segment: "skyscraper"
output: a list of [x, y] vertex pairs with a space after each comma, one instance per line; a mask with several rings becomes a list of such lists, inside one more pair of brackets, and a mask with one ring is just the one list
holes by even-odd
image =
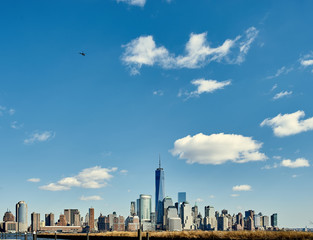
[[89, 208], [89, 223], [90, 231], [93, 230], [94, 230], [95, 226], [94, 221], [95, 217], [94, 219], [94, 208]]
[[54, 214], [52, 213], [48, 214], [45, 214], [45, 226], [55, 226], [54, 218]]
[[40, 214], [38, 213], [33, 212], [31, 215], [31, 227], [32, 231], [38, 231], [40, 227]]
[[275, 214], [271, 215], [271, 226], [273, 227], [277, 227], [278, 226], [277, 213], [273, 213]]
[[26, 232], [28, 227], [27, 219], [28, 217], [28, 212], [27, 214], [28, 209], [27, 204], [23, 201], [21, 201], [16, 204], [16, 221], [18, 225], [18, 232]]
[[131, 202], [130, 211], [130, 216], [135, 216], [136, 215], [135, 206], [135, 202], [133, 201]]
[[156, 189], [155, 198], [155, 210], [157, 222], [157, 224], [162, 224], [163, 216], [163, 209], [162, 205], [164, 197], [164, 172], [162, 167], [161, 169], [161, 162], [159, 157], [159, 168], [156, 169], [155, 174], [155, 191]]
[[142, 222], [146, 221], [150, 221], [151, 219], [151, 195], [140, 194], [139, 205], [140, 209], [139, 211], [140, 221]]
[[187, 201], [186, 198], [186, 192], [178, 192], [178, 203], [182, 203]]

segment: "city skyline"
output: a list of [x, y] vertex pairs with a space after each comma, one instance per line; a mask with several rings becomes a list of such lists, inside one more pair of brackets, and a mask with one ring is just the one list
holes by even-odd
[[28, 222], [33, 211], [42, 214], [53, 212], [57, 216], [65, 209], [79, 209], [84, 217], [91, 206], [95, 209], [94, 216], [115, 212], [123, 216], [129, 215], [129, 204], [143, 194], [152, 195], [152, 209], [155, 209], [155, 172], [159, 153], [166, 173], [165, 197], [169, 196], [176, 202], [177, 192], [185, 192], [192, 207], [196, 201], [201, 212], [208, 205], [234, 213], [251, 209], [267, 215], [278, 213], [280, 227], [311, 227], [313, 213], [311, 183], [313, 179], [312, 168], [313, 111], [311, 90], [313, 86], [313, 35], [311, 29], [313, 2], [306, 0], [299, 2], [294, 0], [260, 1], [237, 0], [233, 1], [182, 0], [100, 1], [71, 0], [65, 1], [18, 0], [14, 2], [5, 1], [2, 6], [3, 12], [0, 16], [2, 27], [0, 66], [0, 153], [1, 163], [0, 186], [0, 213], [4, 213], [8, 207], [13, 213], [16, 203], [22, 200], [28, 204]]

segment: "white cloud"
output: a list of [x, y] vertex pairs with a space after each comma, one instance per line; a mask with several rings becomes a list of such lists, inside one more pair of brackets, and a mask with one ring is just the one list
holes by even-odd
[[305, 66], [309, 66], [313, 65], [313, 59], [308, 59], [310, 60], [301, 60], [301, 65]]
[[11, 109], [13, 108], [9, 109], [9, 115], [14, 115], [15, 113], [15, 109]]
[[81, 196], [79, 199], [83, 201], [96, 201], [103, 200], [100, 196], [94, 195], [92, 196]]
[[279, 137], [283, 137], [296, 134], [303, 132], [310, 131], [308, 130], [313, 130], [313, 117], [305, 120], [299, 120], [299, 119], [304, 117], [305, 115], [304, 111], [298, 111], [290, 114], [286, 114], [282, 115], [280, 114], [273, 118], [272, 119], [268, 118], [263, 121], [260, 125], [261, 127], [266, 126], [272, 127], [275, 136]]
[[212, 199], [216, 197], [214, 195], [210, 195], [209, 198]]
[[128, 171], [129, 170], [122, 170], [121, 169], [120, 174], [125, 175], [127, 175]]
[[276, 167], [280, 166], [276, 163], [272, 164], [274, 165], [266, 165], [261, 169], [266, 169], [266, 170], [278, 168]]
[[110, 173], [117, 171], [117, 168], [102, 168], [99, 166], [95, 166], [95, 167], [83, 169], [78, 175], [71, 177], [66, 177], [60, 180], [56, 183], [51, 183], [47, 185], [43, 186], [40, 187], [40, 189], [52, 191], [56, 191], [69, 190], [73, 187], [92, 188], [101, 188], [107, 186], [107, 181], [114, 177]]
[[201, 198], [198, 198], [197, 197], [196, 202], [200, 203], [198, 202], [202, 202], [205, 201]]
[[276, 94], [273, 98], [275, 100], [279, 99], [286, 96], [292, 95], [293, 92], [291, 91], [283, 91], [281, 92]]
[[34, 182], [35, 183], [40, 182], [40, 178], [31, 178], [26, 181], [30, 182]]
[[11, 128], [15, 129], [19, 129], [23, 127], [23, 124], [18, 124], [18, 122], [17, 121], [13, 121], [11, 124]]
[[308, 160], [303, 158], [299, 158], [294, 161], [293, 161], [289, 159], [282, 160], [281, 165], [281, 166], [291, 168], [292, 168], [309, 167], [310, 165]]
[[299, 177], [300, 176], [295, 174], [290, 177], [295, 178]]
[[275, 85], [273, 85], [272, 89], [271, 87], [271, 92], [275, 90], [278, 86], [276, 83]]
[[117, 2], [123, 2], [128, 4], [131, 5], [143, 7], [145, 5], [146, 1], [147, 0], [117, 0]]
[[251, 191], [252, 189], [253, 188], [249, 185], [237, 185], [233, 187], [232, 190], [235, 191]]
[[293, 69], [293, 67], [288, 68], [285, 66], [284, 66], [279, 69], [277, 71], [274, 75], [266, 77], [268, 78], [266, 79], [271, 79], [279, 77], [281, 75], [285, 75], [292, 71]]
[[230, 39], [225, 40], [223, 44], [212, 49], [207, 41], [207, 32], [198, 34], [191, 33], [188, 41], [185, 47], [185, 54], [176, 56], [172, 54], [163, 46], [158, 46], [157, 47], [152, 35], [145, 36], [141, 36], [124, 45], [125, 51], [122, 57], [122, 61], [130, 68], [132, 74], [139, 74], [140, 68], [144, 65], [152, 66], [154, 65], [158, 65], [165, 69], [178, 68], [198, 68], [207, 64], [213, 61], [220, 62], [223, 60], [227, 63], [232, 64], [239, 64], [243, 62], [246, 54], [248, 53], [250, 46], [258, 34], [258, 30], [252, 26], [245, 33], [245, 37], [239, 36], [232, 40]]
[[51, 131], [45, 131], [43, 132], [37, 132], [33, 133], [28, 137], [30, 138], [25, 139], [24, 142], [26, 144], [32, 144], [38, 142], [44, 142], [49, 140], [55, 137], [55, 133]]
[[61, 191], [70, 190], [70, 187], [64, 186], [58, 184], [52, 183], [50, 183], [50, 184], [38, 187], [41, 188], [39, 189], [50, 191]]
[[232, 194], [229, 196], [234, 197], [239, 197], [241, 195], [237, 194]]
[[240, 135], [219, 133], [219, 134], [206, 135], [201, 133], [193, 136], [189, 135], [183, 138], [176, 140], [174, 144], [174, 148], [170, 151], [172, 155], [177, 156], [181, 159], [186, 159], [188, 163], [211, 164], [215, 165], [222, 164], [228, 161], [239, 163], [243, 163], [251, 161], [259, 161], [264, 160], [267, 158], [264, 154], [259, 152], [259, 150], [262, 146], [262, 143], [255, 141], [251, 137], [247, 137]]
[[164, 95], [164, 91], [160, 90], [155, 90], [154, 92], [153, 90], [153, 95], [159, 96], [163, 96]]
[[[205, 93], [211, 93], [219, 89], [223, 89], [226, 85], [227, 86], [231, 84], [231, 82], [230, 80], [219, 82], [215, 80], [196, 79], [196, 80], [191, 81], [192, 84], [196, 86], [197, 86], [197, 90], [190, 92], [185, 92], [185, 96], [186, 95], [189, 97], [199, 96], [200, 94]], [[179, 93], [178, 96], [181, 96], [182, 94], [183, 93]]]

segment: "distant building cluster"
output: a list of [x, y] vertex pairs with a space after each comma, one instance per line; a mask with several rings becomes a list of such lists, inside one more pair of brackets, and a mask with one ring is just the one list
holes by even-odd
[[78, 209], [64, 209], [64, 214], [60, 214], [57, 221], [53, 213], [46, 213], [42, 221], [39, 213], [31, 212], [31, 223], [29, 227], [28, 222], [28, 209], [27, 204], [23, 201], [17, 202], [15, 216], [8, 210], [4, 215], [3, 220], [0, 224], [0, 232], [25, 232], [29, 231], [54, 232], [95, 232], [118, 231], [136, 231], [141, 228], [144, 231], [186, 231], [197, 230], [210, 231], [271, 230], [278, 230], [278, 222], [277, 213], [267, 216], [260, 213], [257, 214], [252, 210], [245, 211], [244, 215], [241, 213], [231, 215], [225, 208], [221, 212], [215, 211], [214, 206], [204, 206], [204, 216], [200, 213], [197, 205], [191, 206], [187, 200], [187, 196], [186, 192], [178, 192], [178, 201], [174, 203], [171, 197], [165, 197], [164, 186], [164, 171], [159, 160], [159, 166], [155, 171], [155, 208], [152, 210], [152, 195], [141, 194], [137, 200], [130, 203], [130, 213], [126, 220], [123, 216], [119, 216], [114, 212], [105, 216], [101, 214], [96, 219], [94, 208], [90, 208], [84, 219]]

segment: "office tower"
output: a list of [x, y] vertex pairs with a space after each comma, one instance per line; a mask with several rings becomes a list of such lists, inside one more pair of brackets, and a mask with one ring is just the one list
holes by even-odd
[[205, 206], [204, 210], [205, 212], [205, 217], [215, 217], [215, 211], [213, 206]]
[[[178, 218], [177, 210], [177, 208], [173, 206], [169, 206], [166, 210], [165, 213], [165, 217], [163, 217], [167, 220], [163, 223], [165, 224], [165, 229], [168, 230], [169, 230], [169, 220], [172, 219], [177, 219], [177, 218], [180, 220], [179, 224], [180, 226], [180, 230], [181, 228], [181, 220], [182, 219]], [[173, 220], [172, 224], [174, 224], [176, 220]]]
[[253, 221], [254, 215], [254, 211], [252, 210], [247, 210], [249, 211], [245, 211], [245, 217], [247, 220], [250, 216], [251, 217]]
[[33, 212], [31, 215], [31, 230], [34, 231], [38, 231], [40, 228], [40, 214], [38, 213]]
[[192, 206], [192, 213], [193, 219], [193, 223], [195, 223], [195, 221], [198, 215], [198, 207], [196, 204], [193, 208]]
[[219, 218], [218, 216], [217, 223], [219, 232], [220, 231], [226, 231], [228, 227], [228, 218], [224, 215], [222, 214]]
[[237, 226], [236, 230], [243, 230], [244, 228], [244, 222], [242, 213], [238, 213], [236, 216], [236, 222]]
[[266, 230], [270, 225], [269, 217], [267, 216], [263, 216], [263, 226]]
[[100, 232], [104, 232], [105, 230], [105, 215], [104, 217], [101, 213], [100, 216], [98, 218], [98, 231]]
[[186, 192], [178, 192], [178, 205], [177, 203], [178, 214], [180, 217], [180, 212], [182, 203], [187, 201], [186, 198]]
[[26, 232], [28, 227], [27, 218], [28, 220], [28, 209], [27, 204], [23, 201], [21, 201], [16, 204], [16, 220], [18, 227], [18, 232]]
[[140, 199], [137, 199], [136, 202], [136, 212], [137, 216], [140, 216]]
[[164, 172], [162, 167], [161, 169], [161, 162], [159, 157], [159, 169], [158, 167], [155, 171], [155, 204], [156, 222], [158, 224], [162, 224], [163, 216], [163, 209], [162, 205], [164, 197]]
[[94, 221], [95, 217], [94, 216], [94, 208], [89, 208], [89, 223], [90, 231], [93, 230], [94, 230], [95, 226]]
[[181, 214], [182, 228], [184, 230], [192, 230], [193, 226], [193, 219], [191, 213], [191, 207], [189, 203], [187, 202], [183, 202], [181, 206]]
[[182, 203], [187, 201], [186, 198], [186, 192], [178, 192], [178, 203]]
[[65, 219], [68, 225], [71, 225], [70, 211], [72, 210], [68, 209], [64, 209], [64, 213]]
[[61, 214], [57, 223], [57, 226], [67, 226], [67, 223], [66, 218], [64, 214]]
[[255, 228], [259, 228], [263, 226], [262, 224], [261, 226], [261, 220], [262, 214], [260, 213], [256, 215], [254, 215], [254, 220], [253, 218], [254, 222], [254, 226]]
[[[173, 207], [173, 202], [171, 198], [169, 197], [165, 197], [163, 200], [163, 219], [162, 223], [163, 225], [162, 227], [164, 231], [166, 229], [167, 221], [167, 210], [169, 207]], [[177, 215], [177, 211], [176, 211], [176, 215]], [[176, 207], [175, 209], [176, 210]]]
[[255, 229], [254, 226], [254, 222], [252, 217], [250, 215], [247, 219], [247, 230], [253, 231]]
[[277, 227], [278, 225], [277, 213], [275, 213], [271, 215], [271, 226], [273, 227]]
[[136, 215], [135, 206], [135, 202], [133, 201], [131, 202], [130, 211], [130, 216], [135, 216]]
[[49, 214], [45, 214], [45, 226], [55, 226], [54, 215], [55, 214], [51, 213]]
[[78, 209], [64, 209], [64, 214], [68, 225], [71, 226], [78, 226], [82, 225], [80, 223], [80, 213]]
[[151, 207], [151, 195], [149, 195], [141, 194], [139, 199], [140, 199], [139, 203], [140, 209], [140, 216], [139, 214], [140, 220], [141, 222], [148, 221], [150, 221]]

